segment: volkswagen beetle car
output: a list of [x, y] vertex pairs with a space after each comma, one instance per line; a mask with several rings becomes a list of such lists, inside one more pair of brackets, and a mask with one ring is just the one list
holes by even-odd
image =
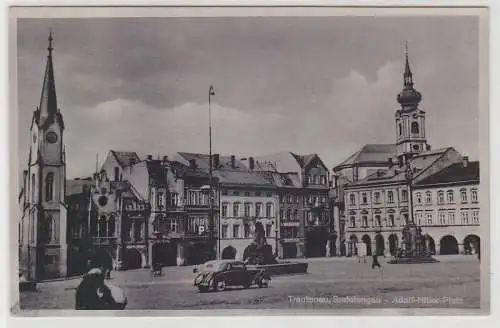
[[205, 263], [203, 267], [198, 273], [194, 281], [194, 285], [198, 288], [200, 292], [206, 292], [210, 290], [217, 291], [221, 291], [225, 290], [227, 286], [243, 286], [244, 288], [248, 288], [253, 285], [257, 285], [261, 288], [267, 288], [271, 279], [264, 269], [249, 269], [243, 262], [234, 260], [221, 260], [219, 261], [209, 261]]

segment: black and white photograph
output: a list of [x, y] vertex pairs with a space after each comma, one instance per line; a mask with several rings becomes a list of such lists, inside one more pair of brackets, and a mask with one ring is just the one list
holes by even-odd
[[122, 317], [139, 310], [184, 315], [290, 314], [295, 313], [334, 315], [389, 310], [481, 315], [489, 312], [489, 141], [487, 8], [411, 9], [372, 8], [368, 10], [333, 8], [281, 8], [239, 11], [235, 8], [183, 11], [174, 8], [124, 9], [74, 8], [10, 8], [10, 107], [14, 140], [11, 144], [11, 184], [10, 241], [16, 296], [11, 311], [16, 316], [54, 314], [61, 310], [74, 315], [96, 310]]

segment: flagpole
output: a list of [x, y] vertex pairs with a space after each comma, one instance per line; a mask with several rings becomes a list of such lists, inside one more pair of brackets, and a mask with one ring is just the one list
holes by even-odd
[[[214, 215], [213, 211], [214, 203], [213, 178], [213, 174], [212, 151], [212, 133], [211, 110], [211, 96], [215, 95], [213, 86], [210, 84], [208, 99], [209, 97], [209, 104], [208, 108], [209, 114], [209, 151], [209, 198], [210, 196], [209, 203], [209, 234], [210, 242], [212, 242], [214, 238], [214, 226], [215, 228], [214, 219]], [[219, 251], [217, 249], [217, 254]]]

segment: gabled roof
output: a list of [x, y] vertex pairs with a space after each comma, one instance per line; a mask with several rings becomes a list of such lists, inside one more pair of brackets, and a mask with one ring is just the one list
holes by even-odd
[[218, 178], [221, 184], [240, 185], [265, 186], [276, 186], [271, 172], [266, 172], [244, 171], [222, 170], [217, 170], [213, 172], [214, 177]]
[[[406, 166], [400, 167], [396, 165], [389, 169], [380, 169], [361, 180], [348, 183], [347, 186], [365, 185], [387, 183], [401, 183], [406, 181], [406, 175], [405, 177]], [[428, 168], [448, 151], [454, 148], [449, 147], [434, 150], [426, 151], [415, 155], [410, 161], [410, 166], [414, 171], [414, 179], [418, 179], [418, 175]]]
[[116, 159], [119, 165], [122, 167], [133, 165], [141, 161], [136, 152], [125, 151], [121, 151], [109, 150], [112, 152]]
[[388, 164], [388, 159], [394, 157], [396, 154], [396, 148], [397, 148], [395, 144], [367, 144], [350, 156], [345, 160], [334, 168], [334, 171], [337, 171], [345, 167], [347, 167], [365, 164]]
[[465, 167], [463, 163], [457, 163], [453, 164], [426, 178], [416, 183], [416, 186], [432, 185], [437, 184], [461, 183], [470, 182], [474, 182], [479, 183], [480, 175], [479, 165], [479, 161], [471, 161]]

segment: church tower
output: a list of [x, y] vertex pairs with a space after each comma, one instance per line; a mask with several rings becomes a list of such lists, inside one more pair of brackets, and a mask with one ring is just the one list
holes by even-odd
[[21, 265], [22, 274], [29, 280], [35, 280], [66, 276], [67, 270], [67, 212], [65, 206], [66, 168], [65, 164], [64, 127], [63, 117], [57, 106], [57, 101], [52, 58], [52, 32], [49, 36], [48, 53], [39, 106], [34, 112], [30, 128], [31, 140], [28, 162], [28, 167], [24, 174], [24, 198], [25, 203], [21, 231], [25, 232], [23, 237], [22, 254], [20, 260], [25, 261]]
[[413, 75], [410, 66], [408, 56], [408, 48], [406, 43], [405, 48], [405, 68], [403, 76], [404, 88], [397, 96], [397, 100], [402, 107], [396, 111], [395, 118], [396, 118], [397, 148], [397, 155], [398, 159], [405, 161], [413, 156], [413, 155], [429, 149], [426, 138], [425, 131], [425, 112], [417, 107], [422, 98], [421, 94], [413, 88]]

